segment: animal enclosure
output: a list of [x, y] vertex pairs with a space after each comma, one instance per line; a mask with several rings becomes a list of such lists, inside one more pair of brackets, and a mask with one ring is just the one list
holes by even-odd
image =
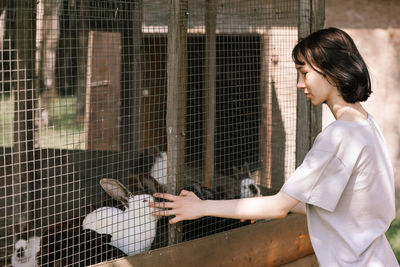
[[251, 223], [238, 220], [207, 217], [170, 226], [165, 218], [154, 218], [147, 203], [154, 200], [152, 194], [156, 192], [178, 193], [183, 189], [191, 190], [203, 199], [232, 199], [275, 194], [301, 161], [320, 127], [320, 110], [315, 110], [296, 89], [296, 72], [291, 57], [291, 50], [299, 39], [322, 25], [323, 15], [321, 1], [289, 0], [278, 1], [272, 0], [180, 0], [61, 0], [15, 1], [1, 1], [0, 32], [1, 81], [0, 96], [0, 266], [65, 266], [75, 264], [85, 266], [171, 246], [237, 228], [246, 227]]

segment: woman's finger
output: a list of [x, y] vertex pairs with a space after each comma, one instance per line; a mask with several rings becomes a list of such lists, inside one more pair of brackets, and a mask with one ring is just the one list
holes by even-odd
[[161, 211], [156, 211], [151, 214], [154, 216], [168, 216], [175, 215], [175, 211], [171, 210], [159, 210]]
[[160, 198], [172, 201], [176, 200], [177, 196], [171, 194], [165, 193], [157, 193], [153, 194], [154, 197], [159, 198]]
[[182, 220], [177, 216], [176, 215], [173, 219], [169, 220], [170, 225], [171, 224], [174, 224]]
[[150, 202], [149, 205], [150, 207], [161, 208], [173, 208], [174, 206], [174, 202]]
[[192, 191], [182, 190], [179, 195], [180, 196], [186, 196], [190, 194], [191, 192]]

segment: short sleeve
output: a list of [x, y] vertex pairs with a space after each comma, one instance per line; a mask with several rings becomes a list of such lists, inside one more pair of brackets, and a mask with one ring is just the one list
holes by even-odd
[[332, 151], [319, 150], [314, 148], [309, 151], [303, 162], [286, 182], [282, 188], [282, 191], [304, 203], [314, 205], [331, 212], [335, 210], [337, 204], [351, 175], [351, 171], [345, 165]]

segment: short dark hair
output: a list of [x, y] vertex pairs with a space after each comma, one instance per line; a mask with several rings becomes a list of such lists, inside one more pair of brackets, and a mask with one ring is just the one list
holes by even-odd
[[354, 103], [360, 101], [366, 101], [372, 92], [371, 89], [371, 81], [367, 66], [364, 61], [352, 39], [347, 33], [342, 30], [335, 28], [327, 28], [315, 32], [303, 39], [299, 41], [292, 51], [292, 57], [295, 64], [303, 65], [307, 63], [315, 70], [328, 79], [333, 82], [340, 92], [344, 100], [349, 103]]

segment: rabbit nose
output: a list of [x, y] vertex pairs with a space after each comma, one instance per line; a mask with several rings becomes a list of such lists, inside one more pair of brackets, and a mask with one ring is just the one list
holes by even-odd
[[16, 250], [16, 254], [18, 258], [23, 258], [25, 253], [25, 252], [23, 248], [19, 248]]
[[145, 203], [149, 201], [148, 200], [145, 199], [141, 202]]
[[250, 184], [249, 187], [250, 191], [254, 194], [257, 194], [258, 192], [257, 188], [252, 184]]

